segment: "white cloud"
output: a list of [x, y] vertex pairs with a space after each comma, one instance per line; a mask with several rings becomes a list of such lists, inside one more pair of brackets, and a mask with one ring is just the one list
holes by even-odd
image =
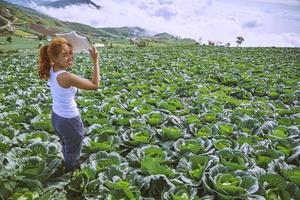
[[167, 32], [184, 37], [191, 37], [197, 40], [200, 36], [203, 41], [212, 40], [222, 41], [224, 43], [229, 42], [233, 45], [239, 35], [244, 36], [245, 40], [242, 46], [300, 46], [300, 11], [300, 1], [294, 0], [278, 1], [280, 0], [260, 0], [246, 1], [224, 0], [222, 1], [210, 0], [127, 0], [93, 0], [97, 4], [103, 6], [101, 10], [88, 6], [69, 6], [65, 8], [59, 9], [40, 7], [36, 5], [31, 5], [36, 9], [51, 16], [62, 20], [78, 22], [100, 27], [139, 26], [153, 32]]
[[295, 33], [287, 33], [282, 35], [284, 40], [289, 44], [291, 43], [292, 44], [295, 46], [299, 47], [300, 45], [300, 35], [299, 35]]

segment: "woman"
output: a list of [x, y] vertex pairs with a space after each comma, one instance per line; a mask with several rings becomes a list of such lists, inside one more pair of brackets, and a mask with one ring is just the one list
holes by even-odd
[[72, 73], [65, 71], [68, 68], [72, 66], [73, 60], [72, 46], [68, 41], [63, 38], [56, 37], [49, 44], [44, 46], [40, 49], [39, 68], [39, 77], [50, 82], [51, 95], [53, 100], [51, 121], [54, 129], [61, 141], [63, 154], [65, 162], [65, 172], [73, 171], [79, 167], [79, 162], [82, 140], [84, 136], [84, 132], [83, 125], [77, 105], [74, 99], [77, 89], [93, 90], [97, 90], [99, 86], [99, 80], [100, 78], [99, 71], [98, 51], [94, 48], [89, 52], [93, 62], [93, 72], [91, 80], [82, 78]]

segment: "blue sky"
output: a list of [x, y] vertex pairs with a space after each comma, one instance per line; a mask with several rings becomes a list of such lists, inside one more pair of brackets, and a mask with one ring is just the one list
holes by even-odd
[[59, 9], [40, 7], [33, 4], [30, 6], [44, 13], [62, 20], [73, 21], [88, 24], [97, 27], [139, 26], [146, 29], [151, 33], [167, 32], [177, 36], [193, 38], [197, 40], [201, 37], [203, 42], [207, 44], [207, 40], [219, 41], [223, 43], [229, 42], [235, 46], [236, 36], [242, 36], [246, 39], [242, 46], [281, 46], [300, 47], [300, 0], [195, 0], [94, 0], [92, 1], [104, 7], [100, 10], [89, 6], [80, 6], [74, 5]]

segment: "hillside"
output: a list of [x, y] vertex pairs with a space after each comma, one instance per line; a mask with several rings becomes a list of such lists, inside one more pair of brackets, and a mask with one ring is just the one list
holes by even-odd
[[[8, 30], [4, 31], [3, 26], [7, 25], [9, 22], [13, 22], [13, 19], [15, 19], [15, 23], [11, 23], [11, 30], [17, 30], [12, 34], [19, 35], [20, 30], [23, 34], [35, 36], [42, 35], [48, 35], [53, 36], [55, 32], [58, 32], [70, 30], [74, 30], [79, 31], [92, 37], [102, 37], [112, 39], [125, 38], [123, 37], [131, 36], [138, 31], [138, 36], [144, 36], [145, 30], [138, 27], [104, 28], [95, 28], [88, 25], [72, 22], [61, 21], [38, 12], [32, 9], [25, 7], [8, 3], [6, 1], [0, 0], [1, 16], [0, 20], [0, 24], [2, 28], [0, 28], [0, 35], [4, 35], [8, 34]], [[11, 16], [7, 18], [7, 10]]]
[[[13, 35], [19, 36], [23, 36], [38, 37], [38, 35], [52, 35], [56, 32], [63, 31], [69, 29], [63, 23], [55, 19], [40, 13], [39, 13], [32, 9], [11, 4], [4, 1], [0, 0], [1, 11], [0, 13], [3, 18], [10, 22], [11, 30], [13, 30]], [[14, 21], [8, 18], [3, 14], [8, 12], [15, 19]], [[8, 30], [0, 29], [0, 35], [6, 35]]]

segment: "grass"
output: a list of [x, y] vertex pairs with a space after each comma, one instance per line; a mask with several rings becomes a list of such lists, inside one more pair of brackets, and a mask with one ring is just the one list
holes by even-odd
[[33, 34], [27, 32], [22, 30], [19, 30], [17, 29], [14, 34], [17, 36], [24, 37], [29, 36], [33, 36]]
[[[8, 36], [0, 36], [0, 54], [4, 52], [9, 53], [7, 52], [12, 51], [26, 49], [38, 49], [40, 42], [44, 42], [42, 43], [45, 44], [48, 42], [46, 40], [42, 41], [36, 39], [26, 38], [24, 37], [28, 36], [32, 36], [32, 34], [26, 31], [18, 30], [16, 30], [15, 35], [11, 36], [12, 40], [11, 44], [6, 40]], [[113, 40], [108, 43], [112, 43], [114, 48], [119, 47], [131, 47], [135, 45], [130, 44], [128, 40], [126, 39], [117, 39], [119, 40]], [[166, 42], [151, 42], [147, 45], [150, 47], [164, 47], [180, 45], [184, 45], [184, 43]], [[91, 39], [93, 40], [91, 41], [98, 43], [103, 43], [99, 40]], [[185, 45], [191, 45], [187, 43], [186, 43]]]
[[33, 39], [20, 37], [16, 36], [11, 36], [12, 40], [11, 44], [7, 41], [7, 37], [9, 36], [0, 36], [0, 52], [4, 53], [10, 51], [26, 49], [38, 49], [40, 41], [41, 42], [46, 43], [46, 41], [42, 41]]

